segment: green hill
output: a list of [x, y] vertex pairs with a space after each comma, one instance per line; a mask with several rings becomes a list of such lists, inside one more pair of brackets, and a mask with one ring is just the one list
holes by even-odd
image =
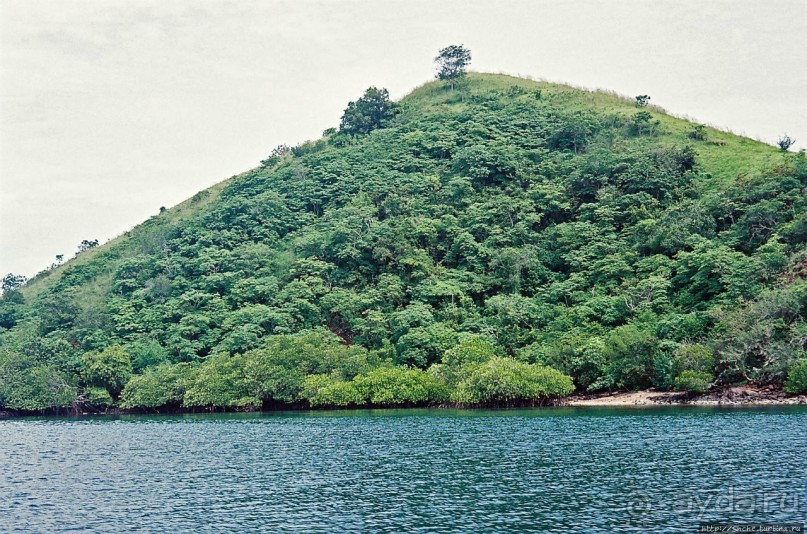
[[0, 408], [35, 410], [69, 405], [77, 399], [95, 406], [154, 407], [266, 407], [290, 403], [316, 406], [541, 403], [572, 392], [655, 387], [693, 390], [746, 381], [781, 385], [805, 357], [806, 159], [749, 139], [697, 125], [615, 95], [498, 75], [470, 74], [464, 88], [452, 91], [440, 82], [426, 84], [399, 102], [396, 115], [368, 133], [329, 130], [324, 138], [277, 152], [259, 167], [229, 179], [156, 216], [104, 246], [87, 250], [62, 266], [43, 272], [20, 289], [9, 283], [0, 303]]

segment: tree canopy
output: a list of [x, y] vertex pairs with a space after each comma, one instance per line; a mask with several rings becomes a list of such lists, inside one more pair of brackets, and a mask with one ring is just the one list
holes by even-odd
[[349, 102], [340, 121], [340, 131], [355, 135], [366, 134], [381, 127], [397, 113], [398, 105], [390, 100], [388, 90], [384, 88], [369, 87], [359, 100]]
[[437, 64], [437, 78], [448, 82], [453, 90], [457, 81], [465, 77], [467, 67], [470, 63], [471, 59], [471, 53], [462, 45], [451, 45], [440, 50], [434, 60]]

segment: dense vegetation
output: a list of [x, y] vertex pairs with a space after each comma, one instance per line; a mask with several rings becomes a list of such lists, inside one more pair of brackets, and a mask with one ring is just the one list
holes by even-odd
[[395, 105], [386, 104], [386, 91], [373, 89], [347, 109], [340, 130], [294, 148], [278, 147], [261, 166], [200, 193], [175, 209], [165, 210], [108, 245], [88, 248], [71, 261], [46, 271], [22, 287], [10, 278], [0, 305], [0, 407], [30, 411], [68, 405], [78, 397], [95, 406], [150, 407], [264, 407], [290, 404], [320, 406], [541, 403], [572, 392], [654, 387], [697, 391], [735, 382], [786, 383], [793, 392], [804, 380], [807, 255], [805, 251], [807, 166], [805, 157], [674, 118], [643, 102], [502, 76], [472, 74], [455, 90], [442, 81], [426, 85]]

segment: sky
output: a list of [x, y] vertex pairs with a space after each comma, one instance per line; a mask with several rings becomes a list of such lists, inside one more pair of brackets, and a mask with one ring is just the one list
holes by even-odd
[[645, 94], [668, 111], [771, 143], [786, 133], [797, 140], [795, 148], [807, 146], [807, 0], [759, 1], [646, 0], [402, 1], [6, 0], [0, 1], [0, 276], [10, 272], [31, 276], [53, 263], [57, 253], [71, 258], [82, 239], [109, 240], [157, 213], [228, 177], [256, 166], [276, 146], [317, 138], [325, 128], [336, 126], [348, 101], [357, 99], [369, 85], [387, 88], [397, 99], [434, 77], [433, 58], [441, 47], [461, 43], [473, 52], [472, 70], [513, 74], [613, 90], [626, 95]]

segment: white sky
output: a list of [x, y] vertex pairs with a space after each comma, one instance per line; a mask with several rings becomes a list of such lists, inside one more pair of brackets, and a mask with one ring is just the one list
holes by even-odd
[[527, 75], [594, 88], [608, 88], [627, 95], [650, 94], [655, 105], [773, 143], [785, 131], [807, 147], [807, 1], [561, 1], [219, 1], [1, 0], [0, 5], [0, 276], [11, 271], [31, 276], [54, 261], [56, 253], [71, 257], [81, 239], [107, 240], [203, 188], [257, 165], [276, 146], [318, 137], [325, 128], [336, 126], [344, 106], [370, 85], [387, 87], [396, 99], [434, 76], [432, 59], [440, 47], [462, 43], [473, 52], [473, 70]]

